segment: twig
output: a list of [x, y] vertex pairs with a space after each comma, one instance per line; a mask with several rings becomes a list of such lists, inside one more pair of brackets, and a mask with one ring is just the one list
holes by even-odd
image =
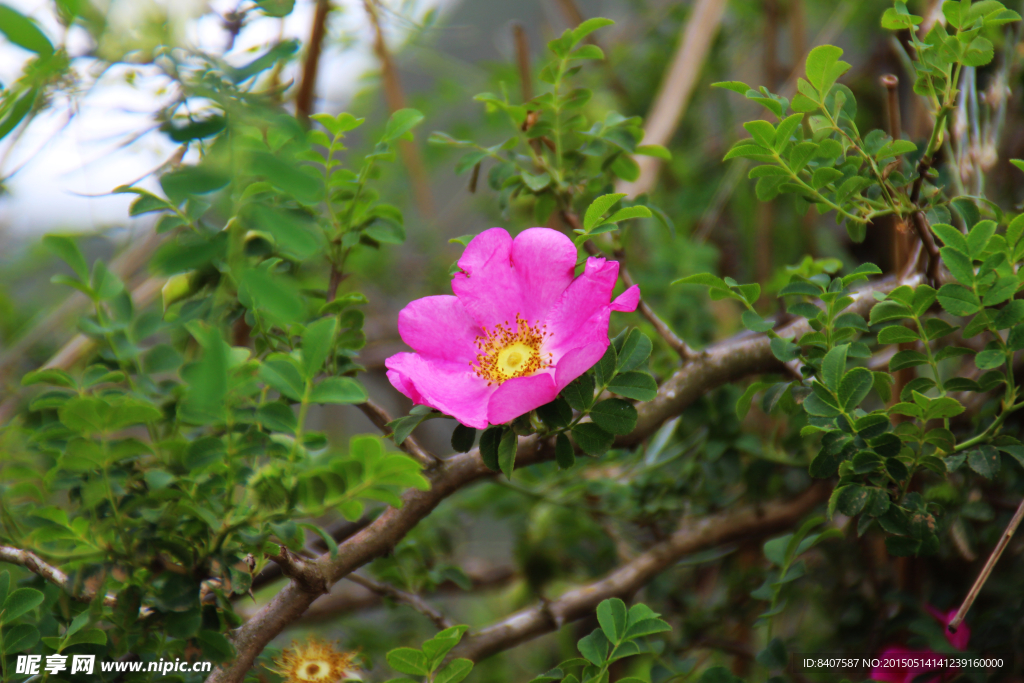
[[[422, 447], [415, 438], [410, 435], [398, 447], [428, 468], [433, 467], [444, 461], [436, 455]], [[387, 425], [393, 419], [383, 407], [371, 400], [356, 405], [373, 423], [379, 429], [387, 436], [391, 436], [392, 432]]]
[[[643, 144], [665, 145], [669, 143], [684, 113], [713, 40], [717, 33], [727, 4], [727, 0], [697, 0], [681, 36], [670, 67], [664, 75], [654, 102], [645, 120], [645, 132]], [[637, 181], [630, 183], [618, 182], [616, 192], [625, 192], [631, 197], [650, 192], [655, 185], [662, 161], [655, 157], [642, 157], [638, 160], [640, 175]]]
[[512, 29], [515, 47], [517, 65], [520, 76], [522, 101], [527, 102], [533, 98], [531, 70], [530, 57], [528, 39], [524, 26], [521, 22], [515, 21], [512, 25]]
[[397, 588], [389, 584], [377, 581], [358, 574], [353, 573], [348, 575], [347, 579], [383, 597], [387, 597], [407, 605], [428, 618], [441, 630], [447, 629], [454, 625], [448, 618], [417, 595]]
[[[315, 601], [303, 615], [301, 620], [302, 624], [337, 618], [340, 615], [377, 607], [381, 602], [381, 595], [370, 591], [357, 589], [358, 593], [354, 591], [334, 592]], [[467, 570], [466, 573], [472, 585], [469, 590], [478, 591], [504, 586], [517, 577], [515, 569], [510, 566], [497, 566], [476, 570]], [[464, 595], [466, 590], [449, 580], [437, 587], [437, 592], [441, 594], [455, 593]]]
[[[677, 353], [683, 361], [690, 361], [700, 354], [694, 350], [683, 340], [676, 335], [668, 325], [650, 307], [641, 297], [638, 307], [639, 311], [650, 323], [667, 344]], [[619, 272], [627, 289], [635, 284], [628, 270], [623, 266]]]
[[950, 632], [956, 632], [993, 570], [995, 565], [1024, 518], [1024, 499], [1022, 501], [996, 546], [993, 550], [981, 572], [975, 581], [955, 616], [948, 625]]
[[[700, 355], [674, 333], [670, 327], [650, 308], [641, 296], [638, 306], [638, 310], [651, 324], [663, 339], [680, 357], [685, 362]], [[632, 287], [635, 283], [628, 271], [623, 261], [624, 256], [621, 252], [615, 255], [620, 259], [619, 275], [627, 288]], [[573, 230], [581, 228], [578, 215], [571, 211], [562, 211], [561, 215]], [[603, 256], [598, 247], [588, 240], [583, 245], [588, 254], [592, 256]]]
[[[386, 101], [389, 111], [393, 113], [405, 107], [405, 99], [398, 73], [386, 43], [376, 7], [377, 0], [364, 0], [364, 7], [374, 32], [374, 51], [380, 63]], [[411, 179], [418, 209], [423, 218], [430, 219], [436, 215], [424, 165], [418, 148], [410, 141], [401, 141], [399, 148]]]
[[[374, 559], [390, 552], [403, 537], [444, 500], [472, 483], [495, 475], [484, 463], [477, 448], [469, 452], [451, 456], [426, 473], [431, 485], [429, 490], [410, 489], [403, 493], [401, 507], [389, 507], [366, 528], [340, 545], [335, 556], [321, 555], [316, 562], [330, 583], [334, 583]], [[724, 384], [759, 372], [777, 372], [782, 365], [772, 354], [767, 336], [750, 337], [745, 335], [712, 346], [662, 384], [655, 399], [637, 406], [638, 422], [633, 432], [616, 440], [620, 446], [632, 445], [649, 437], [667, 420], [679, 414], [701, 396]], [[235, 659], [216, 669], [206, 683], [240, 683], [263, 648], [287, 626], [297, 620], [320, 594], [306, 589], [298, 581], [292, 581], [248, 621], [231, 634], [238, 654]], [[519, 468], [554, 459], [553, 439], [543, 440], [533, 435], [519, 438], [515, 461]], [[890, 291], [898, 284], [914, 284], [915, 280], [900, 282], [890, 278], [865, 285], [853, 294], [854, 302], [848, 310], [865, 316], [875, 303], [873, 293]], [[713, 525], [722, 516], [711, 516], [700, 522], [700, 538], [714, 538], [722, 532]], [[810, 329], [805, 319], [799, 319], [778, 332], [783, 335], [797, 334]], [[755, 518], [776, 508], [770, 505], [753, 511]], [[640, 557], [651, 559], [649, 551]]]
[[629, 596], [684, 556], [740, 540], [767, 536], [788, 528], [829, 497], [830, 485], [820, 481], [793, 500], [743, 508], [702, 517], [685, 523], [670, 537], [597, 581], [566, 592], [558, 598], [535, 607], [519, 611], [463, 640], [450, 656], [479, 660], [561, 627], [565, 624], [591, 614], [602, 600], [612, 597]]
[[932, 235], [931, 230], [926, 217], [923, 211], [918, 210], [913, 212], [911, 216], [911, 222], [928, 256], [927, 273], [932, 283], [937, 285], [939, 276], [938, 269], [940, 261], [940, 253]]
[[901, 121], [901, 116], [898, 87], [899, 81], [897, 76], [893, 74], [884, 74], [880, 79], [880, 83], [886, 88], [887, 94], [887, 114], [889, 133], [894, 140], [898, 140], [902, 138]]
[[303, 123], [307, 123], [312, 112], [315, 91], [319, 64], [326, 32], [326, 22], [331, 9], [330, 0], [317, 0], [309, 41], [303, 67], [301, 79], [295, 98], [296, 115]]
[[[96, 598], [96, 592], [87, 590], [76, 594], [67, 575], [60, 569], [45, 562], [32, 552], [5, 545], [0, 545], [0, 562], [8, 563], [22, 566], [60, 588], [70, 597], [77, 601], [88, 603]], [[116, 597], [112, 594], [106, 594], [103, 599], [103, 604], [107, 606], [116, 606]]]

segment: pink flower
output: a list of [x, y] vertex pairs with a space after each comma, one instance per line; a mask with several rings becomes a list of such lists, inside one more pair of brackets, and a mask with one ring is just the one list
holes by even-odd
[[[881, 666], [871, 669], [870, 678], [881, 683], [909, 683], [916, 682], [917, 676], [936, 670], [937, 676], [925, 679], [921, 679], [920, 683], [942, 683], [953, 678], [958, 669], [952, 666], [942, 672], [937, 667], [903, 666], [888, 667]], [[966, 649], [970, 636], [970, 629], [963, 623], [955, 633], [949, 629], [949, 625], [956, 613], [956, 608], [944, 614], [928, 604], [927, 611], [945, 627], [944, 632], [947, 639], [954, 648], [962, 651]], [[921, 659], [940, 659], [944, 656], [927, 648], [918, 650], [897, 646], [884, 649], [877, 658], [882, 660]]]
[[574, 278], [577, 250], [571, 240], [560, 232], [542, 227], [525, 230], [513, 240], [503, 228], [493, 228], [475, 236], [463, 253], [451, 285], [456, 296], [430, 296], [410, 302], [399, 314], [398, 327], [402, 340], [416, 352], [395, 354], [386, 360], [387, 376], [393, 385], [416, 404], [427, 405], [452, 416], [465, 425], [481, 429], [506, 422], [555, 399], [564, 387], [593, 366], [609, 346], [608, 330], [610, 311], [634, 311], [639, 301], [639, 288], [635, 285], [611, 301], [619, 264], [602, 258], [588, 258], [583, 274]]

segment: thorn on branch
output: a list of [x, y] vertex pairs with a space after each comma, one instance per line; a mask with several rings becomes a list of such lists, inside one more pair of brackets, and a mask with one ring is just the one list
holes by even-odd
[[280, 553], [276, 554], [267, 553], [266, 556], [280, 566], [283, 574], [297, 583], [304, 592], [315, 594], [326, 594], [330, 592], [330, 583], [315, 561], [310, 561], [291, 551], [285, 545], [280, 545]]

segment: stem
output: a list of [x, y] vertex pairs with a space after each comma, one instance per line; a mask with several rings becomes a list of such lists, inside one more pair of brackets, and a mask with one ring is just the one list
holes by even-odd
[[976, 598], [992, 572], [995, 565], [1024, 517], [1024, 501], [1023, 499], [1017, 510], [993, 551], [978, 577], [972, 586], [960, 608], [948, 625], [948, 629], [952, 632], [956, 632]]

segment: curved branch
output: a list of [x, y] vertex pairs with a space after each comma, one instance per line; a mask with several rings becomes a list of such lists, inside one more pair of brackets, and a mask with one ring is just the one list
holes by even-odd
[[[314, 562], [331, 585], [365, 564], [391, 551], [404, 536], [446, 498], [468, 484], [493, 475], [480, 458], [479, 449], [452, 456], [425, 473], [432, 486], [426, 491], [411, 489], [402, 495], [402, 508], [389, 508], [370, 525], [341, 544], [334, 560], [326, 553]], [[655, 400], [638, 406], [639, 417], [636, 429], [632, 433], [617, 440], [617, 445], [628, 446], [644, 440], [666, 420], [680, 413], [700, 396], [721, 385], [753, 374], [782, 369], [782, 365], [771, 353], [769, 339], [763, 335], [744, 334], [709, 347], [663, 383]], [[233, 641], [238, 651], [237, 659], [212, 672], [206, 683], [240, 683], [262, 649], [289, 624], [299, 618], [321, 593], [304, 589], [294, 579], [247, 622], [233, 633]], [[544, 440], [532, 435], [519, 438], [516, 461], [519, 467], [554, 459], [553, 439]], [[898, 284], [915, 283], [888, 278], [863, 287], [852, 294], [854, 301], [848, 311], [866, 314], [875, 302], [873, 293], [890, 291]], [[810, 329], [806, 321], [799, 319], [777, 331], [782, 336], [797, 336]], [[713, 537], [716, 532], [700, 522], [701, 533]]]
[[[0, 545], [0, 562], [13, 564], [21, 566], [38, 575], [58, 587], [74, 600], [89, 603], [96, 598], [96, 592], [87, 590], [77, 594], [74, 592], [68, 576], [60, 569], [45, 562], [32, 552], [10, 546]], [[116, 606], [116, 597], [111, 594], [105, 594], [103, 600], [105, 606]]]
[[726, 511], [686, 522], [668, 539], [654, 546], [635, 559], [621, 566], [602, 579], [566, 592], [556, 600], [518, 612], [462, 641], [452, 653], [451, 657], [462, 657], [477, 661], [558, 628], [567, 623], [591, 614], [602, 600], [613, 597], [629, 597], [659, 573], [687, 555], [744, 539], [764, 537], [789, 528], [819, 504], [827, 500], [831, 487], [827, 482], [818, 482], [792, 501]]

